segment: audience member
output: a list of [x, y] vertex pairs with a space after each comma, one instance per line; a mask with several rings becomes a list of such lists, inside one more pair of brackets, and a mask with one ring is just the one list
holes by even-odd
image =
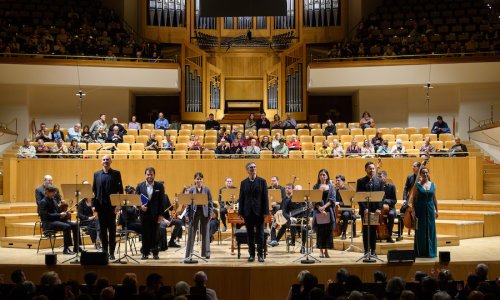
[[244, 153], [246, 154], [245, 158], [259, 158], [260, 156], [260, 149], [257, 143], [256, 139], [252, 139], [247, 147], [245, 147]]
[[[196, 287], [205, 287], [208, 280], [208, 278], [205, 272], [202, 271], [198, 271], [194, 276], [194, 282]], [[213, 289], [207, 288], [206, 288], [206, 292], [207, 300], [216, 300], [218, 299], [216, 293]]]
[[263, 136], [261, 141], [260, 143], [260, 147], [261, 151], [264, 150], [273, 150], [272, 145], [272, 144], [269, 140], [269, 136]]
[[289, 150], [299, 150], [301, 149], [300, 142], [297, 140], [296, 135], [292, 135], [291, 134], [290, 139], [286, 144]]
[[369, 139], [365, 139], [361, 148], [361, 154], [363, 158], [373, 158], [374, 156], [375, 151], [373, 145], [367, 140]]
[[[97, 132], [93, 137], [92, 139], [96, 142], [102, 144], [107, 142], [108, 140], [108, 135], [105, 133], [103, 128], [101, 127], [99, 127]], [[110, 134], [113, 134], [113, 132], [110, 132]]]
[[282, 125], [284, 129], [295, 129], [297, 125], [297, 121], [293, 118], [290, 112], [287, 113], [287, 118], [284, 120]]
[[332, 153], [331, 151], [332, 157], [336, 158], [340, 158], [344, 157], [344, 149], [339, 143], [337, 139], [334, 139], [332, 143]]
[[318, 158], [326, 158], [330, 157], [332, 150], [332, 149], [329, 145], [327, 140], [325, 140], [322, 142], [322, 146], [317, 149], [316, 153]]
[[169, 123], [167, 119], [165, 118], [163, 113], [161, 111], [158, 116], [158, 118], [155, 122], [154, 128], [157, 129], [165, 130], [169, 128]]
[[59, 138], [58, 141], [50, 150], [51, 153], [55, 154], [54, 157], [57, 158], [66, 158], [68, 153], [68, 147], [64, 144], [64, 140], [61, 138]]
[[248, 129], [257, 130], [257, 120], [256, 122], [254, 113], [250, 113], [248, 118], [246, 119], [245, 124], [245, 129]]
[[107, 139], [106, 141], [109, 143], [115, 143], [115, 145], [123, 142], [123, 133], [120, 132], [119, 127], [115, 125], [112, 129], [108, 134]]
[[199, 141], [199, 137], [194, 135], [195, 134], [191, 134], [190, 139], [190, 140], [188, 143], [188, 149], [191, 150], [202, 150], [202, 148], [203, 144]]
[[357, 142], [354, 138], [351, 142], [351, 145], [347, 147], [346, 151], [346, 155], [352, 156], [356, 156], [361, 153], [361, 149], [357, 144]]
[[141, 125], [138, 121], [137, 123], [137, 118], [136, 116], [132, 116], [131, 120], [128, 125], [128, 130], [139, 130], [141, 129]]
[[75, 140], [78, 142], [82, 141], [81, 140], [82, 135], [81, 130], [81, 125], [80, 123], [76, 123], [73, 127], [68, 129], [67, 134], [66, 141], [68, 142], [72, 142], [70, 141]]
[[404, 145], [402, 144], [402, 140], [400, 139], [396, 139], [396, 144], [391, 148], [391, 152], [393, 155], [393, 157], [402, 157], [405, 153], [406, 155], [406, 149]]
[[180, 281], [176, 283], [174, 291], [174, 296], [180, 296], [189, 295], [189, 293], [190, 287], [188, 283], [184, 281]]
[[444, 121], [442, 116], [438, 116], [437, 119], [437, 121], [433, 124], [432, 128], [431, 133], [436, 134], [439, 138], [439, 134], [444, 133], [451, 133], [451, 131], [446, 122]]
[[460, 137], [455, 137], [455, 143], [449, 150], [450, 154], [450, 157], [464, 157], [468, 156], [468, 150], [466, 146], [467, 145], [462, 144], [461, 141]]
[[425, 143], [421, 146], [419, 150], [421, 154], [422, 155], [426, 155], [435, 151], [435, 150], [434, 146], [430, 143], [430, 137], [426, 137], [424, 140]]
[[485, 263], [481, 263], [477, 265], [475, 269], [475, 273], [477, 277], [480, 281], [484, 281], [488, 280], [488, 265], [484, 264]]
[[113, 131], [113, 130], [115, 126], [119, 128], [118, 129], [119, 132], [122, 136], [127, 134], [127, 131], [122, 124], [121, 125], [116, 117], [113, 117], [112, 119], [112, 123], [109, 127], [108, 132]]
[[222, 138], [219, 145], [216, 148], [215, 153], [217, 158], [229, 158], [230, 150], [230, 144], [229, 146], [226, 142], [226, 139]]
[[40, 126], [40, 130], [38, 131], [37, 132], [35, 136], [35, 140], [39, 140], [41, 139], [45, 142], [51, 142], [52, 140], [52, 135], [50, 131], [47, 128], [45, 123], [41, 123]]
[[95, 141], [93, 137], [92, 133], [91, 133], [88, 125], [84, 125], [81, 136], [81, 140], [79, 141], [86, 143], [91, 143]]
[[[89, 130], [92, 136], [96, 136], [98, 133], [100, 128], [101, 130], [102, 128], [102, 132], [106, 133], [108, 128], [107, 124], [106, 123], [106, 116], [105, 114], [101, 114], [98, 120], [94, 121], [90, 127], [90, 129]], [[94, 140], [96, 140], [95, 137]]]
[[220, 126], [219, 122], [218, 121], [214, 119], [214, 114], [212, 113], [210, 113], [208, 117], [208, 119], [205, 123], [205, 130], [212, 130], [210, 129], [218, 130]]
[[377, 130], [375, 135], [372, 139], [371, 143], [374, 147], [374, 151], [378, 153], [378, 149], [382, 146], [383, 140], [382, 136], [382, 132], [381, 130]]
[[375, 122], [373, 118], [371, 116], [369, 112], [365, 111], [364, 113], [363, 111], [362, 117], [359, 122], [360, 128], [364, 129], [363, 130], [367, 128], [375, 128]]
[[336, 127], [333, 123], [331, 119], [329, 119], [326, 121], [327, 125], [324, 129], [323, 135], [328, 136], [332, 135], [336, 135]]
[[53, 127], [52, 133], [52, 141], [56, 143], [57, 145], [58, 141], [58, 140], [62, 140], [64, 143], [64, 136], [63, 132], [60, 131], [60, 125], [57, 123], [55, 123]]
[[382, 144], [378, 147], [377, 154], [380, 156], [389, 156], [391, 152], [391, 148], [390, 150], [388, 143], [389, 145], [388, 140], [383, 140]]
[[260, 117], [262, 117], [256, 122], [256, 126], [257, 130], [263, 128], [268, 129], [272, 128], [271, 127], [270, 121], [266, 118], [266, 114], [265, 113], [261, 113]]
[[25, 138], [23, 142], [23, 145], [20, 146], [17, 153], [17, 157], [20, 158], [37, 158], [36, 153], [38, 152], [37, 151], [34, 146], [31, 145], [30, 140], [31, 139]]
[[49, 158], [49, 155], [50, 151], [49, 147], [45, 145], [44, 141], [41, 137], [39, 140], [38, 138], [38, 143], [36, 147], [36, 156], [39, 158]]
[[279, 140], [279, 144], [275, 147], [274, 148], [273, 153], [273, 157], [278, 158], [287, 158], [289, 153], [289, 150], [286, 144], [284, 143], [286, 142], [285, 138], [280, 138]]
[[174, 149], [174, 142], [171, 137], [170, 133], [167, 133], [162, 141], [161, 150], [166, 151], [173, 151]]

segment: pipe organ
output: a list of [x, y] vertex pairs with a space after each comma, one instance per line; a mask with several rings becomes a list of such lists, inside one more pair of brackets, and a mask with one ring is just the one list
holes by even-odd
[[221, 107], [221, 76], [219, 75], [215, 75], [210, 78], [210, 109], [220, 109]]
[[297, 71], [291, 68], [289, 73], [286, 77], [286, 99], [285, 103], [286, 107], [286, 112], [302, 112], [303, 108], [302, 83], [303, 78], [302, 69], [302, 64], [298, 62], [297, 67]]
[[303, 0], [303, 5], [304, 26], [309, 27], [322, 27], [337, 26], [340, 24], [339, 15], [339, 0]]
[[278, 76], [274, 73], [275, 74], [272, 73], [267, 75], [267, 102], [268, 109], [278, 109], [278, 93], [279, 87]]
[[201, 17], [200, 14], [200, 0], [195, 0], [195, 29], [216, 29], [216, 18], [214, 17]]
[[148, 25], [164, 26], [169, 27], [186, 27], [186, 0], [149, 0], [149, 5], [148, 10], [149, 16], [148, 21]]
[[274, 28], [277, 29], [294, 29], [295, 27], [295, 0], [287, 0], [287, 12], [286, 16], [275, 16], [274, 19]]
[[191, 65], [186, 65], [185, 68], [185, 79], [184, 77], [185, 83], [185, 112], [203, 112], [202, 89], [202, 80], [200, 75], [197, 69], [191, 70]]

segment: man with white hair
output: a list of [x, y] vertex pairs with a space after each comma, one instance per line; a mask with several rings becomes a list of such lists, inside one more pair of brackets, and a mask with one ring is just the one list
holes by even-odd
[[116, 116], [112, 118], [112, 123], [109, 128], [108, 131], [108, 132], [113, 131], [114, 127], [117, 126], [118, 128], [119, 133], [123, 134], [121, 135], [125, 135], [127, 134], [127, 130], [124, 128], [122, 124], [120, 124]]
[[206, 283], [208, 280], [206, 273], [202, 271], [197, 271], [199, 272], [195, 273], [194, 278], [195, 287], [205, 287], [206, 289], [206, 299], [209, 300], [218, 300], [215, 290], [208, 288], [206, 288]]
[[70, 142], [75, 139], [76, 140], [79, 142], [81, 141], [81, 133], [80, 128], [81, 130], [81, 125], [80, 123], [76, 123], [74, 126], [74, 127], [68, 129], [66, 141], [69, 142]]
[[[45, 187], [51, 185], [53, 185], [53, 177], [50, 175], [45, 175], [44, 178], [44, 183], [40, 186], [36, 188], [35, 193], [36, 202], [37, 206], [39, 205], [41, 201], [45, 196]], [[59, 191], [57, 190], [55, 194], [54, 199], [58, 203], [60, 203], [61, 199], [61, 197]]]
[[405, 146], [402, 144], [402, 140], [400, 139], [396, 139], [396, 144], [392, 146], [391, 151], [391, 152], [393, 155], [393, 157], [403, 157], [406, 152]]
[[22, 145], [19, 147], [17, 155], [18, 158], [37, 158], [36, 155], [36, 151], [35, 147], [30, 144], [30, 139], [26, 138], [25, 138]]

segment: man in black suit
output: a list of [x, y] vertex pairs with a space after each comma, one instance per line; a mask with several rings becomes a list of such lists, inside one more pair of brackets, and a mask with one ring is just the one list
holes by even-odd
[[247, 230], [248, 238], [249, 256], [248, 261], [252, 263], [255, 259], [255, 243], [257, 243], [258, 262], [264, 262], [264, 219], [265, 215], [269, 214], [269, 204], [267, 186], [266, 180], [260, 177], [257, 177], [256, 165], [253, 161], [246, 164], [246, 169], [249, 176], [241, 182], [240, 189], [238, 214], [244, 218], [245, 223]]
[[103, 252], [109, 253], [109, 260], [115, 260], [114, 254], [116, 243], [116, 214], [119, 209], [111, 204], [110, 195], [113, 194], [123, 194], [123, 186], [120, 171], [111, 169], [112, 158], [108, 155], [102, 157], [102, 169], [94, 173], [93, 188], [94, 198], [94, 206], [98, 214]]
[[166, 218], [166, 207], [164, 207], [165, 201], [165, 190], [163, 184], [155, 181], [155, 169], [152, 167], [147, 167], [145, 171], [146, 180], [138, 184], [136, 190], [136, 194], [143, 195], [148, 198], [148, 202], [140, 207], [140, 219], [142, 226], [142, 260], [148, 259], [149, 253], [152, 252], [155, 260], [159, 259], [158, 253], [159, 223]]
[[392, 239], [392, 234], [394, 225], [394, 221], [396, 214], [395, 205], [397, 201], [396, 194], [396, 189], [395, 185], [387, 182], [387, 172], [383, 170], [378, 171], [378, 176], [382, 181], [384, 185], [385, 197], [383, 204], [387, 204], [389, 207], [389, 212], [387, 216], [389, 237], [387, 239], [387, 243], [392, 243], [396, 242]]
[[[383, 183], [376, 175], [376, 168], [373, 162], [370, 161], [365, 164], [365, 170], [367, 175], [357, 180], [356, 192], [367, 192], [384, 191]], [[363, 243], [364, 247], [365, 255], [369, 255], [376, 258], [375, 249], [376, 251], [376, 226], [363, 225]], [[380, 209], [382, 202], [370, 202], [368, 207], [367, 202], [359, 202], [359, 213], [362, 217], [371, 213], [381, 213]], [[369, 229], [370, 240], [368, 240], [368, 231]]]
[[60, 212], [58, 204], [55, 198], [57, 188], [51, 185], [47, 185], [45, 188], [45, 197], [40, 201], [39, 208], [39, 212], [44, 230], [49, 230], [64, 231], [64, 247], [63, 254], [72, 255], [76, 250], [75, 246], [72, 252], [69, 248], [72, 242], [71, 239], [71, 231], [73, 234], [73, 238], [74, 242], [73, 245], [77, 245], [76, 242], [76, 238], [78, 238], [77, 229], [77, 224], [73, 222], [68, 221], [68, 217], [67, 212]]
[[403, 193], [403, 201], [402, 206], [400, 209], [400, 214], [404, 214], [409, 204], [408, 202], [410, 193], [414, 185], [417, 178], [419, 169], [420, 169], [421, 163], [419, 162], [414, 162], [412, 166], [412, 169], [413, 173], [407, 176]]
[[[45, 192], [45, 187], [49, 185], [53, 185], [53, 179], [51, 175], [45, 175], [44, 178], [44, 182], [42, 185], [35, 189], [35, 196], [37, 207], [39, 207], [41, 202], [43, 198], [45, 198], [46, 193]], [[61, 197], [59, 192], [57, 188], [54, 196], [54, 200], [59, 204], [61, 201]]]

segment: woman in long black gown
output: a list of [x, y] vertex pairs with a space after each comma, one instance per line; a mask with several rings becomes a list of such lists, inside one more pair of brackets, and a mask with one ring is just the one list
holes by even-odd
[[316, 246], [320, 251], [320, 257], [330, 258], [329, 257], [328, 249], [333, 249], [333, 231], [335, 224], [335, 215], [332, 208], [335, 206], [335, 189], [333, 184], [331, 183], [328, 171], [325, 169], [321, 169], [318, 174], [318, 178], [317, 182], [312, 189], [318, 190], [318, 189], [323, 191], [322, 197], [322, 201], [316, 203], [313, 216], [313, 228], [317, 235], [317, 242]]

